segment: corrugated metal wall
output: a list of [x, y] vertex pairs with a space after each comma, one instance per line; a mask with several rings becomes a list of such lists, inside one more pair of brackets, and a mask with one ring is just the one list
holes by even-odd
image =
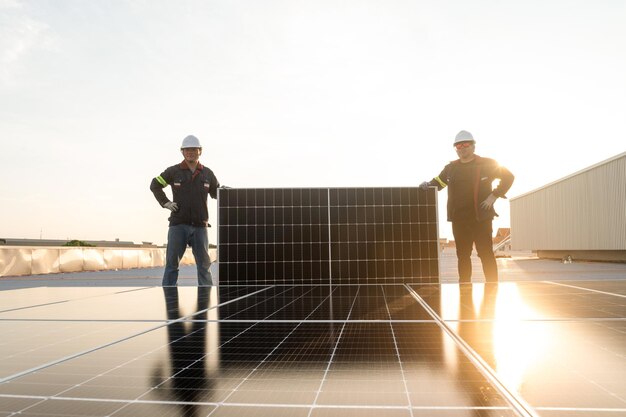
[[604, 162], [566, 178], [524, 195], [510, 199], [512, 249], [517, 250], [626, 250], [626, 152]]

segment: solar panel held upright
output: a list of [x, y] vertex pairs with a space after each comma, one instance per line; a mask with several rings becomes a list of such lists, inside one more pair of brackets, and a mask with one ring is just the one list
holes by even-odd
[[218, 195], [218, 231], [219, 277], [220, 285], [315, 284], [366, 284], [439, 283], [439, 254], [437, 218], [437, 201], [434, 189], [422, 190], [416, 187], [398, 188], [316, 188], [220, 189]]

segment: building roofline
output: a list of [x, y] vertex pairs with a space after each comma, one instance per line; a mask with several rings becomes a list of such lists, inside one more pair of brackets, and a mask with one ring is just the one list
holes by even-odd
[[556, 180], [537, 188], [514, 197], [509, 198], [510, 201], [535, 193], [551, 186], [569, 179], [601, 166], [622, 158], [626, 157], [626, 151], [612, 157], [580, 170], [561, 178]]

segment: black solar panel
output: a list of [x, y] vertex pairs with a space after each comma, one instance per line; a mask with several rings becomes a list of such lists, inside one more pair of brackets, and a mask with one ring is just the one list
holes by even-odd
[[218, 240], [220, 285], [247, 284], [348, 284], [435, 283], [439, 281], [436, 191], [407, 188], [314, 188], [292, 189], [220, 189], [218, 199]]

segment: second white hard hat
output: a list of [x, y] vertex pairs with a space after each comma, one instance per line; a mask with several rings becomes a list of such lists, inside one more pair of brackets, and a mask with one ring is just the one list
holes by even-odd
[[188, 135], [188, 136], [184, 138], [182, 142], [181, 149], [190, 148], [202, 148], [202, 146], [198, 138], [192, 135]]
[[475, 141], [471, 133], [467, 131], [463, 130], [461, 130], [456, 136], [454, 141], [453, 146], [460, 142], [466, 142], [470, 141], [475, 143]]

